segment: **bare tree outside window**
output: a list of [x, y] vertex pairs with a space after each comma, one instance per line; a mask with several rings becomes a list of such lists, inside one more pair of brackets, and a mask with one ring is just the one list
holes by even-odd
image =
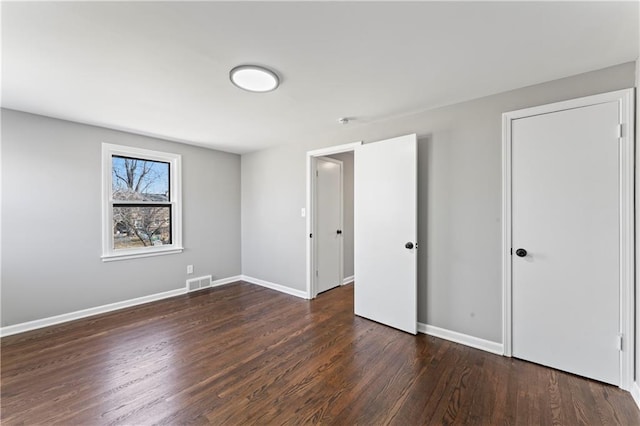
[[168, 245], [172, 243], [171, 232], [170, 164], [165, 162], [112, 155], [113, 237], [113, 249], [127, 249], [140, 247]]

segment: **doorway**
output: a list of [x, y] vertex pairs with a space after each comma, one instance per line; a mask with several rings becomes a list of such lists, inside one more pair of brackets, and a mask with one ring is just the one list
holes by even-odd
[[505, 354], [629, 389], [633, 376], [633, 254], [633, 90], [625, 90], [511, 112], [503, 114], [503, 286], [504, 308], [503, 334]]
[[[348, 284], [354, 282], [353, 263], [353, 153], [360, 142], [311, 151], [307, 153], [307, 257], [307, 287], [309, 296], [312, 300], [320, 293], [340, 285]], [[336, 203], [335, 182], [331, 183], [330, 171], [333, 167], [328, 165], [342, 163], [343, 177], [347, 182], [340, 182], [338, 188], [342, 192], [340, 199], [339, 220], [335, 216], [335, 210], [326, 205]], [[333, 191], [319, 192], [325, 184], [334, 186]], [[324, 182], [318, 175], [327, 171]]]
[[342, 225], [341, 229], [342, 247], [342, 264], [341, 285], [346, 285], [354, 282], [354, 160], [354, 152], [343, 152], [345, 153], [334, 154], [326, 157], [342, 162], [343, 175], [342, 190]]
[[307, 286], [309, 298], [313, 300], [318, 295], [317, 264], [317, 221], [314, 213], [317, 202], [316, 185], [316, 167], [319, 157], [353, 151], [354, 157], [354, 307], [355, 315], [416, 335], [417, 328], [417, 135], [410, 134], [389, 139], [363, 144], [359, 143], [344, 145], [308, 152], [307, 157], [307, 248]]

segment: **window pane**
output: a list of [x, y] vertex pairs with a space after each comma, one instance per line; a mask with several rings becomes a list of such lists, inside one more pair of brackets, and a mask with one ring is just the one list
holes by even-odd
[[113, 200], [140, 201], [162, 202], [170, 200], [169, 187], [169, 168], [170, 164], [166, 162], [153, 161], [119, 156], [112, 156], [112, 192]]
[[171, 244], [172, 240], [171, 231], [171, 206], [113, 206], [113, 249], [126, 249], [155, 246], [159, 246]]

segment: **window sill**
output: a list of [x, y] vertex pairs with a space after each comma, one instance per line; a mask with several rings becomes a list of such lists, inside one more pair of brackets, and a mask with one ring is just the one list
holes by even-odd
[[173, 247], [169, 248], [161, 249], [151, 251], [139, 252], [127, 252], [104, 255], [102, 257], [102, 262], [108, 262], [131, 259], [149, 257], [181, 253], [184, 250], [183, 247]]

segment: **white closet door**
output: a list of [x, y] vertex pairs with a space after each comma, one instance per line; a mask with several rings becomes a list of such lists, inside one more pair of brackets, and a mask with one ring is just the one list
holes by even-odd
[[316, 163], [316, 228], [317, 269], [316, 280], [318, 293], [328, 290], [341, 285], [342, 233], [342, 161], [325, 158], [317, 158]]
[[620, 384], [620, 355], [617, 344], [620, 327], [619, 272], [619, 148], [617, 131], [620, 118], [617, 102], [609, 102], [517, 119], [512, 122], [512, 301], [513, 305], [512, 338], [513, 356], [612, 384]]

